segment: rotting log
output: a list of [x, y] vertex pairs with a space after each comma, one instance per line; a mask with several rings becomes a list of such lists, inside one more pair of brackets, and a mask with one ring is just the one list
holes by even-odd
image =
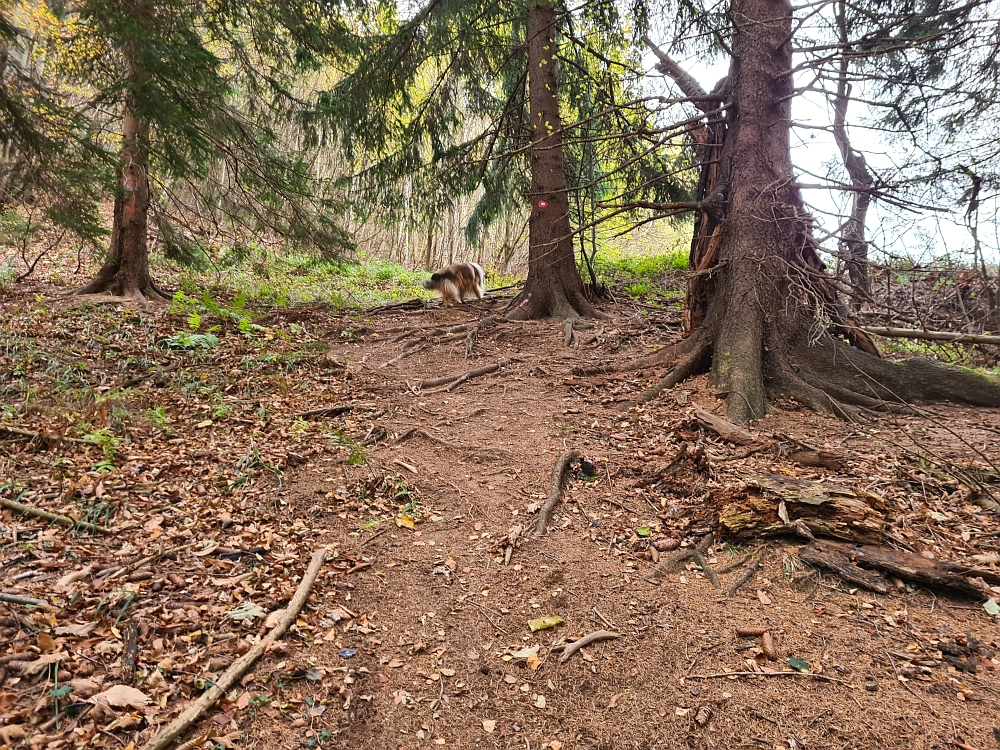
[[923, 585], [950, 590], [976, 598], [981, 598], [989, 594], [985, 581], [978, 583], [973, 579], [996, 578], [995, 572], [981, 570], [946, 561], [939, 561], [926, 558], [921, 555], [899, 550], [865, 545], [850, 545], [827, 541], [815, 541], [800, 550], [799, 556], [804, 561], [830, 569], [853, 583], [881, 593], [888, 593], [889, 587], [885, 579], [870, 572], [872, 570], [895, 576], [903, 580]]
[[815, 536], [865, 543], [879, 543], [886, 524], [884, 500], [875, 494], [832, 485], [770, 474], [753, 474], [741, 476], [748, 489], [721, 499], [718, 510], [718, 523], [722, 537], [743, 541], [751, 541], [758, 538], [793, 533], [800, 522]]

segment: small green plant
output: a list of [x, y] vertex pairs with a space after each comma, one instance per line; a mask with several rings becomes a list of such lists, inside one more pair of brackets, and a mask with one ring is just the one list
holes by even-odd
[[105, 462], [109, 465], [111, 470], [115, 469], [114, 462], [116, 459], [116, 449], [123, 441], [123, 439], [114, 435], [108, 428], [100, 428], [84, 435], [82, 439], [85, 441], [101, 447], [105, 457]]
[[143, 416], [147, 419], [153, 428], [168, 435], [172, 434], [171, 421], [168, 416], [164, 407], [154, 407], [143, 412]]
[[166, 338], [162, 342], [166, 347], [174, 349], [192, 350], [199, 349], [206, 352], [211, 350], [220, 343], [219, 338], [213, 334], [209, 333], [201, 334], [183, 331]]
[[352, 466], [367, 465], [370, 461], [370, 457], [366, 449], [356, 441], [346, 436], [343, 431], [338, 428], [323, 436], [332, 441], [335, 445], [349, 448], [349, 453], [347, 461], [348, 465]]

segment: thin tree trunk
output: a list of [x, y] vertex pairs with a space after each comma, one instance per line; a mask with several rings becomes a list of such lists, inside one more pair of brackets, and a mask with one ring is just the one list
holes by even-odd
[[[149, 274], [148, 257], [148, 216], [150, 201], [149, 178], [149, 147], [150, 125], [136, 114], [138, 109], [134, 92], [125, 96], [125, 109], [122, 126], [123, 145], [120, 160], [120, 183], [116, 192], [109, 256], [92, 282], [74, 291], [75, 294], [104, 293], [144, 300], [146, 296], [167, 299], [156, 287]], [[128, 62], [128, 79], [131, 87], [138, 87], [145, 77], [130, 43], [122, 49]], [[138, 23], [146, 22], [152, 11], [148, 3], [140, 1], [133, 3], [123, 3], [124, 11], [132, 14]]]
[[529, 219], [529, 242], [528, 275], [514, 316], [521, 318], [554, 317], [564, 319], [601, 316], [586, 299], [582, 281], [576, 265], [562, 146], [562, 131], [558, 97], [556, 16], [553, 3], [529, 0], [527, 15], [528, 82], [531, 124], [530, 170], [531, 174], [531, 211]]
[[852, 148], [846, 130], [846, 116], [851, 94], [851, 87], [847, 80], [850, 62], [844, 0], [837, 2], [836, 13], [840, 41], [843, 46], [834, 105], [834, 136], [853, 187], [858, 188], [852, 192], [852, 209], [840, 241], [841, 252], [846, 256], [848, 272], [853, 288], [852, 298], [856, 309], [860, 307], [860, 302], [871, 298], [868, 274], [868, 244], [865, 238], [865, 224], [871, 196], [867, 191], [874, 182], [863, 155]]

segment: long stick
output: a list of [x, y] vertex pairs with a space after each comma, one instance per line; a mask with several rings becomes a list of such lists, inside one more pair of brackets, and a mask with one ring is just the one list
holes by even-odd
[[113, 531], [106, 527], [83, 521], [78, 521], [70, 517], [49, 512], [33, 506], [26, 505], [4, 498], [0, 498], [0, 505], [20, 514], [38, 518], [69, 528], [77, 528], [89, 531], [93, 533], [109, 534]]
[[942, 341], [954, 343], [971, 343], [1000, 345], [1000, 336], [972, 334], [937, 331], [926, 331], [911, 329], [888, 328], [861, 326], [860, 330], [870, 334], [893, 338], [905, 338], [927, 340]]
[[25, 605], [30, 606], [36, 606], [42, 609], [51, 611], [57, 609], [49, 603], [43, 600], [11, 594], [4, 593], [0, 592], [0, 602]]
[[445, 376], [421, 381], [417, 384], [417, 388], [421, 389], [448, 384], [452, 384], [459, 379], [467, 379], [494, 372], [514, 361], [514, 357], [500, 360], [496, 363], [474, 369], [462, 374]]
[[193, 724], [227, 692], [265, 651], [274, 642], [279, 639], [296, 619], [306, 601], [325, 558], [326, 550], [321, 549], [314, 552], [309, 566], [280, 622], [259, 642], [248, 652], [236, 660], [202, 696], [164, 729], [139, 749], [141, 750], [163, 750]]
[[817, 679], [823, 681], [841, 684], [851, 684], [846, 681], [821, 674], [793, 671], [754, 672], [746, 671], [735, 671], [701, 675], [687, 675], [684, 679], [702, 679], [725, 678], [739, 676], [770, 677], [775, 677], [794, 676]]
[[96, 443], [87, 440], [59, 435], [40, 432], [0, 424], [0, 432], [42, 440], [67, 442], [78, 443], [88, 445], [96, 445]]

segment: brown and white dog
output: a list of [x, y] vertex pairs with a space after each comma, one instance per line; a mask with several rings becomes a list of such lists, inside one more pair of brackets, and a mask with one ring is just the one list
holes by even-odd
[[441, 295], [444, 306], [459, 302], [464, 302], [466, 298], [474, 296], [478, 299], [483, 299], [485, 278], [483, 268], [476, 262], [453, 264], [433, 274], [430, 279], [423, 281], [424, 288], [437, 291]]

